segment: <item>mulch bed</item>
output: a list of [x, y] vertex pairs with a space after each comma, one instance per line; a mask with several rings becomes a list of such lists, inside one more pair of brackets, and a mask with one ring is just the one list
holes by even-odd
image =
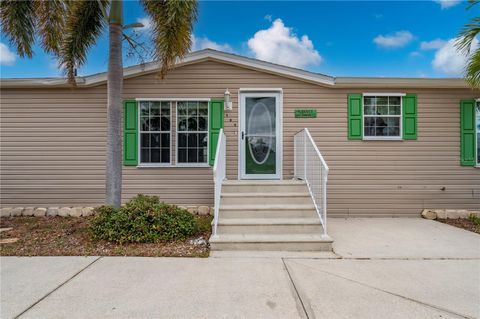
[[[106, 241], [94, 241], [89, 237], [88, 225], [92, 217], [83, 217], [79, 218], [69, 217], [13, 217], [0, 219], [0, 228], [12, 227], [12, 230], [1, 232], [0, 239], [11, 238], [19, 238], [16, 243], [0, 244], [0, 256], [143, 256], [154, 257], [158, 256], [173, 257], [208, 257], [209, 253], [208, 244], [202, 245], [194, 245], [188, 241], [202, 237], [206, 240], [211, 236], [209, 231], [199, 233], [184, 241], [147, 243], [118, 244]], [[212, 216], [198, 216], [203, 224], [211, 222]]]
[[480, 234], [480, 225], [474, 223], [472, 220], [468, 219], [437, 219], [437, 221], [456, 227]]

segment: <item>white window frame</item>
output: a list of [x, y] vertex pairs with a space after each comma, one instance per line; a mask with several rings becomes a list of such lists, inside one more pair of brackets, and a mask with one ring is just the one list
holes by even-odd
[[[403, 98], [407, 93], [397, 93], [399, 92], [393, 93], [384, 92], [378, 93], [371, 92], [367, 92], [362, 94], [362, 132], [363, 140], [370, 141], [374, 140], [385, 141], [403, 141]], [[365, 115], [365, 107], [364, 98], [367, 97], [391, 97], [389, 96], [396, 97], [400, 97], [400, 115], [396, 115], [392, 116], [387, 115], [386, 117], [400, 117], [399, 124], [399, 136], [365, 136], [365, 117], [376, 117], [371, 115]]]
[[[209, 130], [210, 124], [210, 107], [209, 103], [210, 99], [186, 99], [178, 100], [178, 98], [175, 102], [175, 131], [176, 137], [175, 158], [175, 162], [177, 167], [210, 167], [209, 162], [209, 144], [210, 134]], [[207, 133], [207, 159], [205, 163], [180, 163], [178, 159], [179, 140], [178, 133]], [[178, 131], [178, 102], [207, 102], [207, 131]], [[188, 157], [188, 151], [187, 154]]]
[[[135, 99], [138, 101], [137, 108], [137, 112], [138, 116], [137, 121], [138, 128], [137, 145], [138, 163], [137, 167], [172, 167], [172, 105], [173, 101], [169, 100], [150, 99], [146, 99]], [[168, 133], [170, 134], [169, 144], [170, 144], [169, 163], [141, 163], [141, 137], [142, 133], [167, 133], [167, 131], [141, 131], [141, 109], [140, 102], [170, 102], [170, 125]], [[160, 113], [161, 111], [161, 104], [160, 106]], [[161, 127], [161, 121], [160, 123], [160, 129]]]

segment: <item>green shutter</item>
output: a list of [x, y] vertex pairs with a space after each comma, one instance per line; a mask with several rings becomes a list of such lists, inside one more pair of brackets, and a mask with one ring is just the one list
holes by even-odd
[[363, 111], [362, 94], [348, 94], [348, 139], [353, 140], [358, 140], [363, 138]]
[[417, 98], [416, 94], [408, 94], [403, 97], [403, 140], [417, 140]]
[[475, 166], [475, 100], [462, 100], [460, 103], [460, 145], [461, 153], [460, 157], [462, 166]]
[[133, 100], [124, 101], [124, 118], [123, 141], [123, 161], [124, 165], [129, 166], [138, 166], [138, 111], [137, 102]]
[[220, 129], [222, 129], [224, 124], [224, 100], [211, 100], [209, 107], [209, 165], [213, 165], [215, 160], [215, 156]]

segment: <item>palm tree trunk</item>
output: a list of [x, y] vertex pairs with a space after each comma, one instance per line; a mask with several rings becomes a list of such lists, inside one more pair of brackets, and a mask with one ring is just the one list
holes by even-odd
[[116, 14], [120, 14], [120, 19], [110, 19], [109, 26], [109, 57], [107, 87], [108, 100], [107, 109], [107, 138], [106, 171], [106, 204], [118, 207], [121, 205], [122, 182], [122, 140], [121, 136], [122, 104], [123, 69], [122, 60], [122, 26], [121, 22], [122, 8], [122, 1], [112, 1], [112, 6], [119, 6], [114, 10], [117, 10]]

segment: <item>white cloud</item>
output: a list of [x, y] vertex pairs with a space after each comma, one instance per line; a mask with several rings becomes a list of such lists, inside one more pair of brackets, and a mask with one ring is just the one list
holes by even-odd
[[421, 53], [417, 51], [414, 51], [410, 53], [410, 57], [414, 58], [419, 57], [423, 56], [422, 55]]
[[[455, 46], [455, 39], [451, 39], [445, 43], [443, 47], [440, 48], [436, 51], [434, 59], [432, 63], [433, 68], [438, 71], [446, 74], [452, 76], [461, 76], [464, 72], [465, 67], [469, 56], [466, 54], [457, 50]], [[474, 39], [471, 46], [470, 55], [479, 47], [479, 43], [478, 39]]]
[[233, 52], [233, 50], [231, 46], [227, 44], [220, 44], [211, 40], [206, 37], [196, 37], [192, 34], [192, 51], [195, 51], [204, 49], [208, 48], [220, 51], [229, 52]]
[[319, 64], [322, 60], [322, 58], [307, 35], [303, 35], [300, 39], [290, 28], [285, 26], [281, 19], [276, 19], [270, 28], [256, 32], [253, 37], [248, 40], [248, 46], [255, 56], [258, 59], [293, 67], [302, 68], [308, 65], [312, 65]]
[[153, 23], [150, 17], [142, 17], [137, 19], [137, 22], [141, 23], [145, 26], [142, 28], [140, 28], [140, 30], [144, 30], [146, 31], [152, 29], [153, 25]]
[[15, 62], [16, 58], [16, 55], [10, 50], [8, 46], [3, 43], [0, 42], [0, 64], [3, 65], [11, 65]]
[[377, 44], [378, 46], [386, 48], [398, 48], [403, 47], [413, 40], [413, 35], [408, 31], [398, 31], [393, 34], [385, 35], [379, 35], [373, 39], [373, 42]]
[[454, 6], [459, 5], [457, 4], [461, 3], [461, 0], [435, 0], [436, 3], [440, 4], [441, 8], [443, 9], [447, 9]]
[[423, 50], [433, 50], [442, 48], [446, 43], [447, 41], [440, 39], [434, 39], [436, 40], [428, 41], [422, 41], [420, 45], [420, 48]]

